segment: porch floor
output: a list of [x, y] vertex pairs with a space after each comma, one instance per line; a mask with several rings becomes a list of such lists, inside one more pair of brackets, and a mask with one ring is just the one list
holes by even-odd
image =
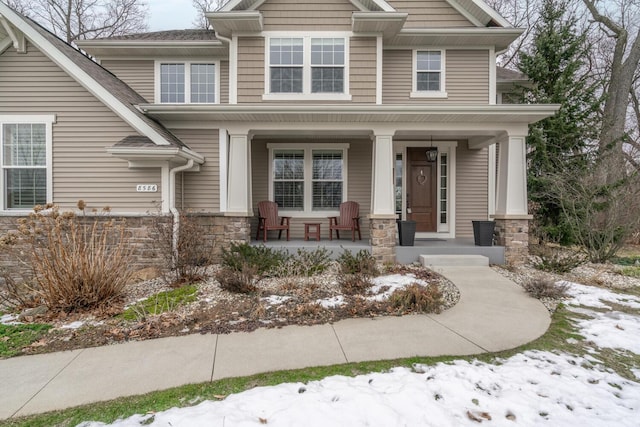
[[[405, 264], [419, 262], [419, 255], [482, 255], [488, 257], [491, 264], [503, 265], [505, 262], [503, 246], [475, 246], [473, 238], [457, 238], [455, 239], [415, 239], [414, 246], [396, 246], [396, 261]], [[345, 250], [356, 252], [363, 250], [371, 251], [371, 246], [368, 239], [353, 242], [349, 239], [315, 241], [315, 240], [292, 239], [288, 241], [284, 240], [270, 239], [265, 245], [270, 248], [286, 250], [290, 253], [295, 254], [299, 248], [309, 251], [314, 250], [319, 247], [324, 247], [330, 252], [330, 256], [335, 259]], [[263, 244], [262, 240], [252, 240], [251, 244], [256, 245]]]

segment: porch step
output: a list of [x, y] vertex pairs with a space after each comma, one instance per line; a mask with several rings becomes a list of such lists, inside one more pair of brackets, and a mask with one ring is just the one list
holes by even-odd
[[489, 258], [482, 255], [420, 255], [420, 261], [422, 265], [426, 267], [449, 266], [467, 267], [468, 266], [489, 266]]

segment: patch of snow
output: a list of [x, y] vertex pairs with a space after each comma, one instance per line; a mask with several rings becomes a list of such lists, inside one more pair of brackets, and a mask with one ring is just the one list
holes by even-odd
[[[406, 368], [396, 368], [388, 373], [376, 373], [354, 377], [335, 376], [305, 384], [293, 383], [257, 388], [229, 396], [223, 401], [207, 401], [193, 407], [169, 410], [151, 415], [135, 415], [111, 425], [120, 427], [187, 425], [196, 427], [223, 425], [245, 426], [261, 424], [260, 418], [270, 426], [395, 426], [404, 425], [437, 426], [478, 426], [470, 417], [491, 417], [493, 425], [532, 425], [545, 424], [559, 426], [636, 426], [640, 410], [640, 385], [603, 369], [585, 369], [582, 357], [546, 352], [528, 351], [495, 364], [460, 361], [450, 364], [417, 367], [423, 373], [418, 373]], [[83, 423], [84, 427], [104, 426], [100, 423]]]
[[566, 292], [572, 297], [565, 303], [575, 306], [587, 306], [595, 308], [601, 308], [610, 309], [611, 307], [605, 304], [606, 301], [636, 309], [640, 309], [640, 298], [632, 295], [615, 293], [605, 289], [596, 287], [569, 282], [562, 281], [563, 284], [570, 284]]
[[16, 325], [21, 324], [23, 323], [17, 321], [18, 317], [17, 315], [11, 314], [6, 314], [1, 316], [0, 317], [0, 324], [9, 325]]
[[593, 341], [598, 347], [603, 348], [624, 349], [640, 355], [640, 327], [640, 317], [618, 312], [599, 312], [591, 311], [589, 314], [590, 319], [581, 319], [576, 322], [581, 334], [588, 340]]
[[632, 372], [639, 381], [640, 379], [640, 369], [634, 369], [632, 368], [631, 370]]
[[283, 304], [283, 303], [292, 298], [292, 297], [289, 296], [271, 295], [270, 296], [262, 298], [260, 299], [265, 302], [270, 306]]
[[60, 329], [78, 329], [84, 325], [86, 323], [83, 321], [74, 321], [74, 322], [67, 324], [61, 326]]
[[373, 284], [371, 291], [374, 295], [366, 298], [369, 300], [378, 301], [387, 300], [395, 290], [402, 289], [411, 284], [416, 283], [426, 286], [427, 282], [417, 278], [412, 274], [393, 274], [391, 275], [379, 276], [371, 280]]
[[316, 303], [321, 305], [323, 308], [328, 309], [337, 307], [341, 306], [345, 304], [344, 296], [341, 295], [328, 298], [320, 299], [316, 300]]

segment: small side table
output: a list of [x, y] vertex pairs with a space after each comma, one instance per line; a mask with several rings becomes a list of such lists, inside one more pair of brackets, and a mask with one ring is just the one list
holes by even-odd
[[[310, 236], [313, 237], [315, 236], [316, 241], [320, 241], [321, 225], [321, 223], [317, 223], [313, 222], [315, 223], [304, 223], [304, 241], [308, 241]], [[309, 230], [312, 229], [311, 231]]]

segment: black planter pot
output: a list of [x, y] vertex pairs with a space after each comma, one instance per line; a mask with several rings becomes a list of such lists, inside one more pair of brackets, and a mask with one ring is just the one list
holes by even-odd
[[492, 246], [495, 226], [495, 221], [472, 221], [473, 226], [474, 238], [474, 242], [476, 246]]
[[397, 220], [398, 229], [399, 235], [399, 240], [400, 246], [414, 246], [415, 235], [416, 229], [416, 221], [410, 220], [406, 221]]

